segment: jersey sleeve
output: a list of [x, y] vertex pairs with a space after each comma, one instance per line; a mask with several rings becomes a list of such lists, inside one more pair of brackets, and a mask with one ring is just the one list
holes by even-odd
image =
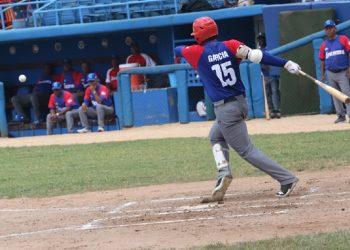
[[65, 103], [66, 107], [71, 107], [71, 108], [75, 106], [76, 105], [75, 103], [74, 96], [69, 92], [64, 92], [66, 93], [65, 96]]
[[322, 61], [326, 60], [325, 59], [325, 50], [326, 44], [327, 43], [323, 42], [320, 47], [319, 55], [319, 59]]
[[88, 107], [89, 105], [91, 100], [90, 97], [91, 90], [90, 87], [88, 87], [85, 92], [84, 98], [84, 102]]
[[182, 54], [183, 56], [192, 67], [196, 70], [197, 70], [199, 60], [203, 52], [204, 48], [203, 46], [197, 45], [193, 45], [191, 46], [187, 46], [182, 48]]
[[109, 93], [108, 88], [103, 85], [102, 84], [99, 92], [99, 93], [101, 100], [102, 103], [103, 101], [108, 99]]
[[339, 39], [340, 43], [344, 46], [346, 52], [349, 53], [350, 51], [350, 41], [347, 36], [342, 35]]
[[55, 109], [54, 96], [54, 94], [51, 94], [50, 97], [48, 105], [49, 109]]
[[110, 77], [110, 73], [112, 69], [109, 69], [106, 74], [106, 78], [105, 82], [108, 83], [110, 83], [111, 82]]
[[237, 40], [232, 39], [230, 40], [222, 42], [229, 48], [229, 49], [235, 56], [236, 54], [237, 50], [240, 45], [244, 45], [245, 44]]

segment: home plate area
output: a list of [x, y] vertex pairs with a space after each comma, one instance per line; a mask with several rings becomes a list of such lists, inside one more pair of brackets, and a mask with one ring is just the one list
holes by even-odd
[[[261, 177], [238, 180], [229, 190], [222, 204], [214, 203], [200, 204], [201, 197], [195, 194], [205, 195], [207, 184], [200, 183], [184, 184], [176, 190], [177, 185], [139, 188], [127, 190], [118, 193], [100, 194], [95, 198], [83, 194], [65, 198], [48, 198], [44, 201], [32, 199], [32, 204], [19, 206], [12, 203], [0, 207], [0, 249], [17, 249], [23, 247], [27, 249], [100, 249], [161, 248], [177, 248], [221, 242], [226, 243], [270, 238], [275, 236], [284, 237], [290, 235], [304, 234], [349, 229], [350, 214], [348, 209], [350, 205], [350, 182], [348, 177], [342, 173], [323, 172], [323, 177], [313, 178], [311, 173], [300, 182], [290, 197], [280, 199], [273, 195], [275, 191], [271, 186], [271, 181]], [[249, 192], [245, 185], [253, 184], [257, 179], [258, 183]], [[186, 192], [183, 187], [191, 186]], [[348, 167], [345, 172], [349, 172]]]

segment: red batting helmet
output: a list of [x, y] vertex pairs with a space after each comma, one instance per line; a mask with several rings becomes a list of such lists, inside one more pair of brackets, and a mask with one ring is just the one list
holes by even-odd
[[198, 44], [202, 44], [207, 39], [218, 35], [218, 30], [216, 22], [211, 18], [209, 17], [201, 17], [196, 19], [193, 23], [193, 31], [191, 34], [196, 40]]

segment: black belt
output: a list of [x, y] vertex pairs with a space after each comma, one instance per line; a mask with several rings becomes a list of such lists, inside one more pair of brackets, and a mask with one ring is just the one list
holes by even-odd
[[[236, 96], [231, 96], [223, 100], [224, 102], [225, 103], [232, 102], [237, 100]], [[246, 96], [245, 93], [241, 94], [245, 97]]]
[[339, 72], [347, 70], [347, 68], [342, 69], [330, 70], [329, 69], [330, 72], [335, 73], [339, 73]]

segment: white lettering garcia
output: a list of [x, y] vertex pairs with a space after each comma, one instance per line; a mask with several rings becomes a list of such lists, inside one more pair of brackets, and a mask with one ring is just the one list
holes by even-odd
[[220, 52], [216, 54], [208, 55], [208, 61], [211, 62], [216, 62], [226, 58], [229, 58], [229, 56], [227, 52], [225, 51], [221, 51], [223, 52]]

